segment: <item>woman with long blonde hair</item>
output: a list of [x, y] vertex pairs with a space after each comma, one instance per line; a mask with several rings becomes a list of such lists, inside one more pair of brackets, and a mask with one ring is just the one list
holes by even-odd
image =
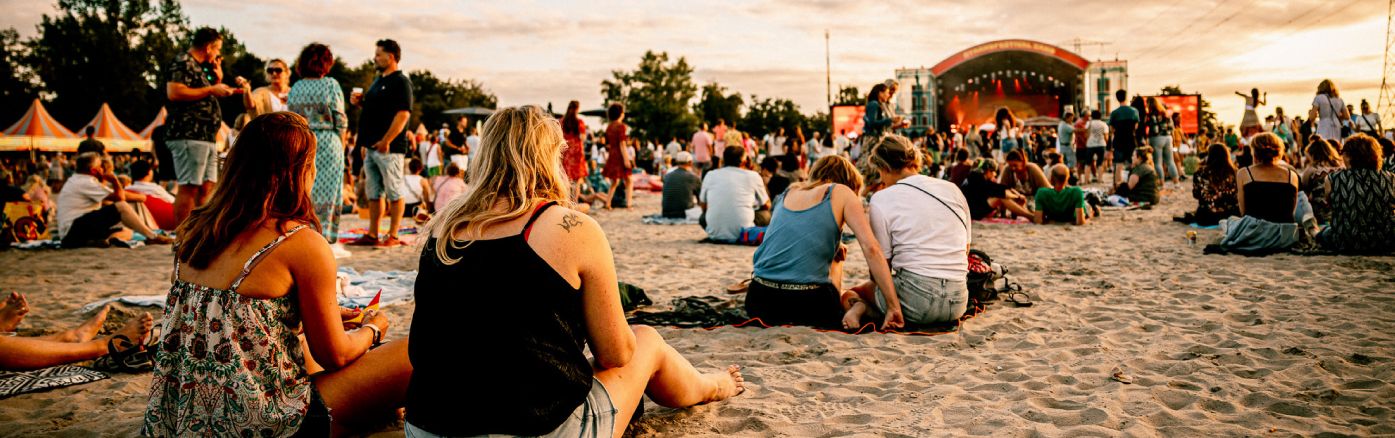
[[[840, 156], [827, 156], [816, 161], [811, 169], [809, 181], [794, 184], [775, 200], [771, 220], [762, 243], [753, 256], [754, 275], [747, 294], [746, 307], [749, 316], [760, 318], [768, 324], [796, 324], [829, 327], [839, 327], [839, 317], [856, 303], [856, 293], [843, 293], [843, 263], [848, 248], [840, 243], [843, 226], [849, 225], [858, 239], [874, 280], [887, 301], [895, 304], [883, 324], [895, 327], [901, 323], [901, 314], [890, 269], [869, 223], [858, 194], [864, 180], [852, 162]], [[844, 329], [856, 328], [860, 321], [855, 318], [841, 321]]]
[[[471, 191], [440, 211], [427, 226], [416, 285], [410, 356], [413, 370], [406, 401], [406, 435], [412, 437], [487, 435], [621, 436], [644, 395], [663, 406], [679, 408], [726, 399], [744, 390], [738, 366], [703, 375], [649, 327], [627, 325], [621, 305], [612, 253], [603, 230], [591, 218], [572, 209], [571, 193], [561, 159], [565, 142], [559, 121], [537, 106], [498, 109], [485, 123], [478, 155], [470, 164]], [[469, 321], [470, 330], [461, 330], [461, 311], [475, 309]], [[589, 347], [595, 361], [589, 361], [582, 350]], [[476, 355], [461, 361], [461, 351]]]

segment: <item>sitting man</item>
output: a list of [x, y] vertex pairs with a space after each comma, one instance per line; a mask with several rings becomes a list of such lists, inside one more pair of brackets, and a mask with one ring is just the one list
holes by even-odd
[[[100, 246], [109, 245], [112, 237], [130, 238], [129, 231], [120, 226], [124, 225], [143, 235], [150, 244], [170, 244], [172, 239], [157, 233], [146, 226], [143, 219], [127, 202], [145, 202], [145, 195], [125, 191], [114, 174], [104, 167], [101, 155], [94, 153], [79, 154], [75, 161], [76, 173], [63, 187], [58, 196], [57, 207], [58, 235], [62, 236], [63, 247]], [[110, 187], [103, 185], [104, 180]]]
[[133, 182], [125, 188], [128, 193], [137, 193], [145, 196], [144, 207], [152, 217], [158, 228], [172, 230], [179, 225], [174, 221], [173, 210], [174, 196], [163, 187], [153, 182], [154, 174], [152, 162], [140, 160], [130, 164], [130, 176]]
[[1034, 163], [1028, 162], [1023, 150], [1019, 148], [1009, 152], [1006, 157], [1006, 170], [999, 179], [1000, 183], [1023, 194], [1035, 194], [1039, 189], [1051, 186], [1046, 177], [1041, 167]]
[[[685, 151], [677, 151], [671, 158], [673, 169], [663, 177], [662, 208], [662, 216], [666, 218], [689, 218], [688, 211], [696, 208], [695, 197], [700, 194], [701, 184], [701, 179], [693, 170], [693, 155]], [[695, 218], [700, 214], [700, 210], [691, 216]]]
[[770, 200], [760, 175], [755, 172], [742, 168], [746, 160], [745, 150], [738, 146], [728, 146], [723, 150], [722, 163], [723, 167], [707, 173], [700, 190], [699, 197], [703, 212], [702, 224], [710, 240], [721, 242], [737, 242], [743, 228], [767, 225], [770, 217], [765, 216], [763, 221], [757, 220], [757, 209], [768, 209]]
[[997, 182], [998, 164], [992, 160], [980, 158], [960, 188], [968, 204], [972, 219], [981, 220], [996, 217], [998, 213], [1005, 211], [1012, 217], [1018, 216], [1031, 218], [1034, 214], [1026, 208], [1026, 197], [1015, 190], [1003, 184]]
[[1051, 187], [1041, 187], [1035, 193], [1036, 208], [1034, 222], [1038, 224], [1044, 224], [1050, 222], [1068, 223], [1078, 225], [1086, 225], [1088, 216], [1087, 207], [1083, 192], [1080, 187], [1068, 185], [1070, 178], [1069, 168], [1062, 164], [1056, 164], [1050, 168], [1050, 177]]

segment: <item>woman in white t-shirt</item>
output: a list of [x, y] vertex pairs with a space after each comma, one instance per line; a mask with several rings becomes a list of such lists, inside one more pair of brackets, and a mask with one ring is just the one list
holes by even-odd
[[1325, 139], [1341, 141], [1341, 131], [1342, 121], [1350, 120], [1351, 116], [1347, 110], [1336, 86], [1330, 79], [1325, 79], [1319, 83], [1314, 101], [1309, 114], [1310, 119], [1315, 121], [1315, 133]]
[[[876, 169], [885, 188], [872, 195], [869, 210], [872, 231], [884, 255], [888, 257], [893, 271], [892, 279], [905, 323], [909, 325], [942, 323], [957, 320], [967, 309], [968, 247], [971, 239], [969, 205], [960, 189], [949, 182], [920, 174], [921, 158], [919, 151], [903, 136], [891, 134], [872, 141], [869, 160]], [[887, 305], [871, 281], [852, 288], [860, 300], [852, 304], [844, 323], [859, 324], [859, 313], [870, 310], [885, 314]]]

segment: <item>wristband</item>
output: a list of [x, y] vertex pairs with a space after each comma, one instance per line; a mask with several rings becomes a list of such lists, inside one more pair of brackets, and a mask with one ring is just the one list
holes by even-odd
[[378, 347], [381, 343], [381, 329], [375, 325], [370, 323], [366, 323], [361, 325], [361, 327], [369, 329], [373, 332], [371, 348]]

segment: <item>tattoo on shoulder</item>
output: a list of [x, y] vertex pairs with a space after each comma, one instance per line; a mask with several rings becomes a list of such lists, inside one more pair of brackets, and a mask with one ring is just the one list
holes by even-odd
[[576, 213], [568, 213], [562, 218], [562, 222], [559, 224], [564, 230], [569, 232], [574, 227], [581, 225], [581, 221]]

